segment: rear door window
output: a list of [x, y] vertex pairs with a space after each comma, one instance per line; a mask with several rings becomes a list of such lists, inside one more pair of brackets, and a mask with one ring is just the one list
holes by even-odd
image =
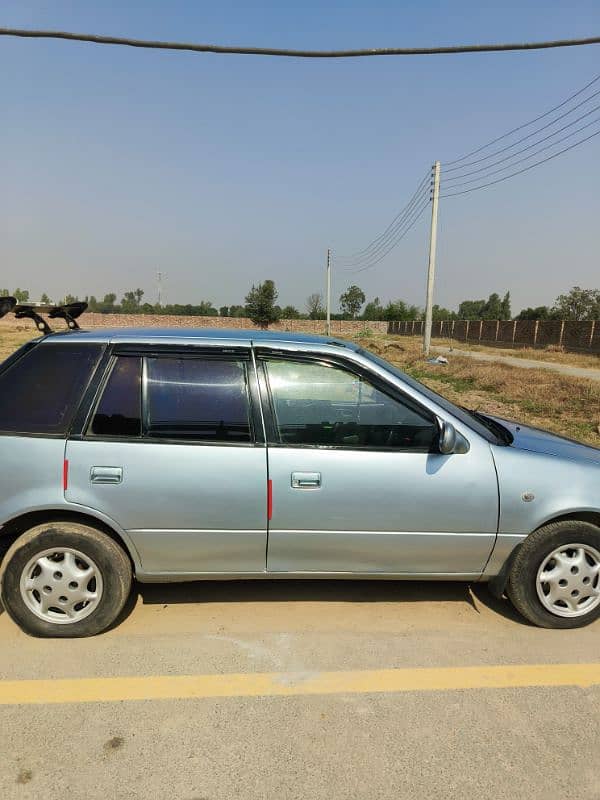
[[37, 345], [30, 352], [26, 353], [0, 374], [0, 432], [6, 432], [63, 435], [67, 432], [81, 398], [101, 355], [102, 346], [97, 344], [57, 342]]
[[115, 361], [99, 403], [93, 416], [90, 433], [97, 436], [122, 437], [140, 437], [142, 432], [141, 409], [141, 385], [142, 361], [140, 357], [134, 356], [119, 356]]
[[159, 438], [222, 442], [251, 442], [250, 415], [246, 361], [198, 358], [152, 357], [146, 359], [147, 376], [145, 417], [147, 436]]

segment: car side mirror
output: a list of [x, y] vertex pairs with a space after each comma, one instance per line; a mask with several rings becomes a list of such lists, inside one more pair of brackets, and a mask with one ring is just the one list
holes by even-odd
[[455, 450], [457, 439], [457, 435], [456, 430], [452, 424], [446, 421], [440, 421], [439, 446], [440, 453], [445, 454], [452, 454]]

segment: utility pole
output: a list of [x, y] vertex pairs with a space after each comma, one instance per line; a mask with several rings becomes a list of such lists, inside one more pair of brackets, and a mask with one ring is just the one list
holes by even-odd
[[331, 336], [331, 250], [327, 249], [326, 283], [326, 330], [327, 336]]
[[433, 300], [436, 254], [440, 177], [440, 162], [436, 161], [433, 167], [432, 175], [433, 179], [432, 204], [432, 210], [430, 236], [429, 258], [427, 280], [424, 335], [423, 342], [423, 351], [425, 355], [429, 355], [431, 341]]
[[163, 274], [160, 270], [157, 273], [157, 281], [158, 285], [157, 296], [157, 305], [159, 306], [161, 305], [162, 295], [162, 284]]

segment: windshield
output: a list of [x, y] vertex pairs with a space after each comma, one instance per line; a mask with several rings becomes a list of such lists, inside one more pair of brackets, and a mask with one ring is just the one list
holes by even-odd
[[382, 358], [369, 351], [360, 348], [356, 352], [394, 375], [429, 399], [489, 441], [495, 444], [499, 443], [499, 437], [494, 434], [487, 425], [485, 425], [469, 411], [453, 404], [447, 399]]

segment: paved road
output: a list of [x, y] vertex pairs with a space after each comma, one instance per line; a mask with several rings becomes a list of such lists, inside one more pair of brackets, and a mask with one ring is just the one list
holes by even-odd
[[432, 346], [431, 349], [437, 352], [470, 357], [476, 360], [491, 362], [501, 362], [513, 366], [523, 368], [535, 368], [544, 369], [557, 372], [574, 377], [586, 378], [596, 381], [600, 381], [600, 369], [578, 367], [552, 362], [508, 356], [497, 355], [474, 351], [463, 350], [451, 347], [443, 346]]
[[46, 641], [24, 637], [4, 614], [0, 617], [0, 796], [4, 799], [84, 800], [132, 798], [148, 800], [295, 799], [361, 800], [433, 797], [454, 798], [598, 798], [600, 672], [599, 625], [573, 632], [545, 631], [526, 626], [505, 603], [492, 601], [483, 587], [471, 592], [465, 584], [314, 582], [207, 583], [146, 588], [122, 624], [105, 635], [86, 640]]

